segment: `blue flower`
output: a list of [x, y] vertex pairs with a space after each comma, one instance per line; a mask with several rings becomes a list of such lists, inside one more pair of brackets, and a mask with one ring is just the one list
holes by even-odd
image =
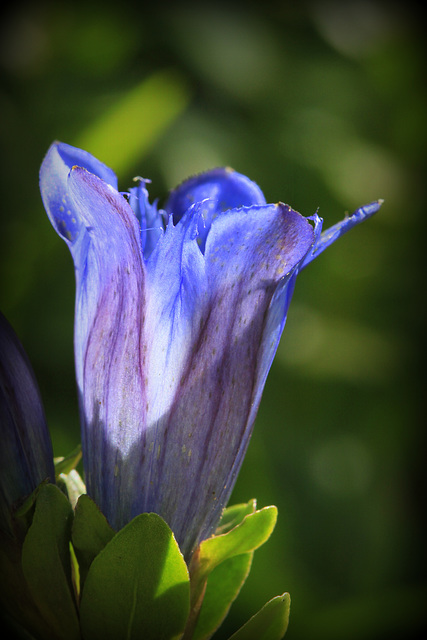
[[268, 204], [256, 183], [230, 169], [218, 168], [189, 179], [170, 194], [163, 210], [149, 203], [145, 180], [124, 196], [117, 191], [117, 179], [110, 169], [84, 151], [57, 142], [50, 147], [41, 169], [40, 183], [43, 201], [52, 225], [69, 246], [74, 262], [76, 277], [75, 354], [81, 418], [83, 459], [87, 489], [114, 528], [119, 529], [140, 512], [157, 512], [170, 525], [187, 559], [199, 541], [211, 535], [229, 498], [248, 445], [264, 385], [283, 329], [297, 273], [342, 233], [379, 209], [379, 202], [366, 206], [321, 236], [321, 220], [317, 215], [307, 219], [285, 204]]
[[52, 447], [40, 395], [33, 371], [23, 348], [16, 335], [4, 316], [0, 312], [0, 415], [1, 435], [0, 458], [0, 530], [10, 535], [14, 533], [12, 517], [13, 509], [44, 480], [55, 481]]

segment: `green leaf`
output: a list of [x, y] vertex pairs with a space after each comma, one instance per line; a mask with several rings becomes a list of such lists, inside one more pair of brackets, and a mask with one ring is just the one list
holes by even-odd
[[240, 524], [224, 534], [206, 539], [200, 544], [193, 557], [192, 564], [199, 579], [206, 577], [215, 567], [229, 558], [244, 553], [253, 551], [263, 544], [270, 536], [275, 526], [277, 518], [277, 507], [270, 506], [246, 515]]
[[36, 499], [41, 487], [48, 484], [48, 480], [44, 480], [41, 484], [37, 486], [35, 490], [25, 498], [24, 502], [17, 508], [13, 515], [13, 519], [15, 528], [15, 534], [22, 540], [25, 536], [32, 522], [35, 508]]
[[[233, 557], [252, 552], [264, 543], [270, 536], [275, 526], [277, 518], [277, 509], [274, 505], [245, 515], [238, 525], [223, 534], [217, 535], [202, 541], [194, 553], [190, 565], [191, 587], [191, 613], [187, 624], [185, 638], [192, 638], [201, 609], [209, 576], [216, 567]], [[236, 592], [241, 587], [239, 586], [235, 585]], [[245, 508], [236, 511], [243, 513]], [[223, 602], [223, 612], [225, 607]]]
[[80, 638], [79, 625], [71, 578], [71, 567], [69, 546], [73, 513], [71, 506], [64, 494], [55, 485], [47, 484], [40, 487], [37, 495], [33, 520], [23, 544], [22, 555], [22, 569], [32, 597], [43, 617], [52, 631], [52, 636], [58, 640], [76, 640]]
[[[224, 561], [212, 570], [208, 578], [206, 589], [194, 631], [193, 640], [204, 640], [210, 637], [223, 621], [242, 587], [249, 573], [253, 557], [253, 551], [234, 556]], [[246, 516], [256, 511], [256, 500], [252, 499], [247, 503], [233, 505], [225, 509], [215, 533], [216, 536], [227, 533], [240, 524]]]
[[256, 500], [252, 499], [247, 503], [236, 504], [226, 508], [223, 513], [219, 524], [214, 535], [220, 535], [227, 532], [242, 522], [245, 516], [255, 512], [256, 508]]
[[165, 640], [179, 638], [183, 632], [189, 611], [189, 578], [186, 564], [170, 529], [160, 516], [152, 513], [139, 515], [117, 533], [92, 562], [82, 592], [80, 611], [82, 632], [85, 640], [142, 640]]
[[[35, 637], [50, 639], [52, 635], [51, 630], [41, 615], [33, 600], [22, 570], [22, 544], [15, 538], [0, 531], [0, 613], [5, 615], [16, 629], [15, 635], [10, 636], [14, 638], [24, 638], [23, 630], [33, 633]], [[6, 633], [3, 624], [2, 631], [5, 638], [11, 637]]]
[[72, 579], [77, 600], [79, 599], [81, 588], [80, 574], [79, 565], [75, 552], [74, 548], [71, 541], [69, 546], [70, 550], [70, 554], [71, 568]]
[[216, 567], [209, 576], [206, 589], [198, 619], [196, 625], [193, 640], [204, 640], [211, 637], [221, 624], [229, 611], [231, 605], [237, 596], [249, 573], [253, 556], [253, 552], [242, 554], [228, 559]]
[[80, 589], [82, 589], [89, 569], [94, 559], [98, 554], [115, 535], [115, 531], [111, 528], [106, 519], [97, 506], [89, 496], [85, 495], [81, 495], [77, 502], [72, 529], [72, 543], [79, 567], [80, 585]]
[[288, 627], [290, 607], [290, 595], [287, 593], [272, 599], [240, 629], [231, 636], [229, 640], [265, 640], [281, 640], [284, 636]]

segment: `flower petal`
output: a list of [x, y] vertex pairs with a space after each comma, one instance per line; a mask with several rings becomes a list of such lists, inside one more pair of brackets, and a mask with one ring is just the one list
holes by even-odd
[[73, 166], [80, 166], [103, 179], [113, 187], [117, 189], [117, 179], [113, 171], [90, 154], [84, 151], [63, 143], [56, 142], [51, 145], [42, 164], [40, 172], [40, 188], [43, 201], [50, 220], [57, 233], [69, 243], [74, 243], [79, 233], [81, 222], [76, 211], [73, 211], [67, 198], [67, 177], [70, 170]]
[[[213, 223], [207, 239], [205, 257], [195, 251], [190, 241], [183, 245], [183, 261], [196, 272], [196, 285], [188, 290], [189, 277], [184, 277], [178, 294], [175, 287], [169, 294], [165, 282], [160, 305], [165, 309], [164, 315], [156, 313], [156, 341], [149, 345], [149, 357], [166, 375], [166, 400], [147, 394], [157, 407], [155, 427], [159, 436], [155, 445], [155, 459], [149, 479], [150, 489], [147, 510], [154, 510], [166, 518], [187, 558], [198, 541], [210, 535], [229, 497], [249, 439], [266, 374], [272, 356], [271, 351], [259, 345], [273, 341], [276, 346], [283, 319], [277, 324], [277, 309], [286, 310], [290, 299], [290, 288], [270, 315], [269, 309], [279, 284], [284, 291], [295, 268], [311, 248], [314, 238], [313, 228], [307, 220], [284, 204], [249, 207], [220, 214]], [[169, 262], [159, 245], [157, 260], [163, 266]], [[150, 291], [157, 290], [158, 275], [153, 282], [149, 272]], [[168, 350], [171, 356], [160, 360]]]
[[[324, 251], [328, 247], [340, 237], [356, 225], [372, 216], [378, 211], [384, 200], [378, 200], [366, 205], [365, 205], [357, 209], [352, 215], [345, 218], [322, 233], [319, 238], [315, 243], [312, 252], [308, 254], [302, 265], [300, 267], [300, 271], [304, 268], [314, 259]], [[321, 219], [316, 216], [318, 221], [321, 223]]]
[[73, 254], [77, 277], [75, 344], [77, 379], [80, 394], [83, 450], [86, 482], [88, 491], [114, 527], [129, 520], [134, 498], [131, 492], [121, 488], [140, 486], [141, 452], [144, 438], [145, 412], [145, 394], [143, 370], [140, 354], [141, 333], [143, 328], [144, 288], [144, 267], [140, 246], [140, 230], [136, 217], [125, 199], [110, 185], [83, 169], [76, 167], [69, 173], [67, 197], [86, 230], [84, 242]]
[[258, 185], [245, 176], [229, 168], [216, 168], [188, 179], [172, 191], [165, 206], [166, 211], [173, 215], [175, 224], [179, 221], [190, 206], [195, 203], [204, 203], [201, 213], [199, 228], [199, 244], [203, 251], [206, 238], [213, 220], [220, 213], [231, 209], [259, 204], [266, 204], [265, 198]]
[[144, 257], [146, 259], [150, 256], [159, 238], [164, 232], [165, 211], [158, 211], [156, 202], [150, 204], [148, 198], [148, 192], [145, 186], [146, 181], [141, 180], [141, 183], [136, 187], [130, 189], [129, 203], [138, 219], [141, 227], [141, 244]]
[[23, 348], [12, 328], [0, 312], [0, 419], [2, 440], [0, 450], [0, 530], [12, 533], [11, 508], [15, 503], [29, 494], [44, 480], [55, 481], [52, 447], [39, 391], [31, 365]]

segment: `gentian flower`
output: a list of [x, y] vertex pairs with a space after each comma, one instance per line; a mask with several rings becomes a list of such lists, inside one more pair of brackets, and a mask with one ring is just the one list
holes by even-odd
[[12, 518], [13, 509], [44, 480], [55, 481], [52, 447], [39, 391], [31, 365], [25, 352], [13, 329], [0, 312], [0, 413], [1, 435], [0, 458], [0, 530], [10, 536], [14, 534]]
[[342, 233], [378, 210], [379, 202], [366, 206], [321, 236], [322, 220], [316, 215], [307, 219], [285, 204], [268, 204], [258, 186], [246, 177], [230, 169], [215, 169], [189, 179], [170, 194], [163, 210], [149, 203], [146, 182], [142, 180], [126, 197], [117, 191], [117, 179], [110, 169], [84, 151], [59, 143], [52, 144], [42, 165], [40, 177], [41, 194], [49, 219], [72, 253], [76, 275], [75, 356], [81, 420], [83, 460], [87, 490], [114, 528], [120, 529], [137, 514], [152, 511], [164, 517], [188, 559], [198, 543], [212, 533], [229, 498], [248, 445], [265, 381], [281, 336], [298, 272]]

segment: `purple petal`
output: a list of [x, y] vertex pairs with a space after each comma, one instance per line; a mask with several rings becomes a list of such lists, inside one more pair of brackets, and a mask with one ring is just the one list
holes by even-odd
[[162, 211], [158, 211], [157, 207], [157, 203], [150, 204], [148, 198], [148, 192], [145, 186], [146, 181], [142, 181], [138, 186], [130, 189], [129, 203], [138, 219], [141, 227], [141, 244], [144, 257], [146, 259], [150, 256], [156, 245], [159, 238], [164, 233], [165, 219], [168, 216]]
[[[248, 443], [266, 375], [272, 356], [269, 345], [272, 340], [275, 347], [284, 322], [283, 315], [278, 321], [278, 307], [285, 315], [291, 295], [285, 284], [312, 246], [314, 235], [309, 221], [282, 204], [250, 207], [231, 211], [217, 217], [209, 233], [203, 263], [189, 240], [183, 247], [182, 255], [186, 265], [195, 264], [196, 285], [188, 291], [186, 286], [190, 273], [183, 278], [180, 290], [163, 291], [157, 302], [156, 333], [148, 348], [151, 361], [161, 364], [156, 376], [166, 375], [165, 398], [158, 394], [153, 399], [157, 415], [154, 424], [158, 435], [153, 446], [155, 455], [150, 476], [147, 509], [153, 509], [168, 521], [187, 557], [198, 541], [211, 533], [230, 494]], [[158, 296], [158, 281], [165, 273], [159, 274], [152, 282], [149, 263], [147, 283], [153, 296]], [[170, 257], [162, 245], [158, 247], [157, 266], [169, 264]], [[278, 286], [287, 292], [270, 314], [269, 309]]]
[[229, 168], [217, 168], [187, 179], [172, 191], [165, 206], [167, 213], [172, 214], [175, 224], [180, 220], [190, 206], [195, 203], [203, 203], [198, 231], [200, 248], [204, 250], [206, 238], [213, 220], [222, 212], [232, 209], [259, 204], [266, 204], [265, 198], [258, 185], [245, 176]]
[[44, 480], [55, 481], [52, 447], [39, 391], [31, 365], [23, 348], [12, 328], [0, 312], [0, 413], [1, 435], [0, 460], [0, 530], [12, 533], [11, 508], [30, 493]]
[[113, 187], [117, 189], [117, 179], [112, 170], [88, 153], [84, 151], [63, 143], [56, 142], [51, 145], [42, 164], [40, 174], [40, 188], [43, 201], [50, 220], [57, 233], [69, 243], [74, 243], [79, 233], [81, 222], [78, 212], [74, 210], [67, 197], [67, 179], [70, 169], [74, 166], [79, 166], [100, 177]]
[[[355, 226], [372, 216], [378, 211], [384, 200], [378, 200], [358, 208], [352, 215], [345, 218], [322, 233], [319, 238], [315, 243], [312, 252], [308, 254], [304, 262], [300, 267], [300, 271], [308, 265], [313, 260], [317, 257], [328, 247], [340, 237]], [[316, 216], [321, 228], [322, 220]]]
[[69, 174], [67, 196], [86, 229], [85, 241], [74, 254], [77, 281], [75, 341], [77, 380], [80, 393], [82, 430], [82, 442], [87, 490], [108, 518], [113, 512], [112, 526], [129, 521], [131, 495], [122, 487], [140, 487], [141, 453], [143, 446], [146, 406], [142, 354], [140, 349], [144, 320], [144, 268], [140, 246], [140, 229], [136, 218], [126, 200], [111, 186], [83, 169], [75, 167]]

